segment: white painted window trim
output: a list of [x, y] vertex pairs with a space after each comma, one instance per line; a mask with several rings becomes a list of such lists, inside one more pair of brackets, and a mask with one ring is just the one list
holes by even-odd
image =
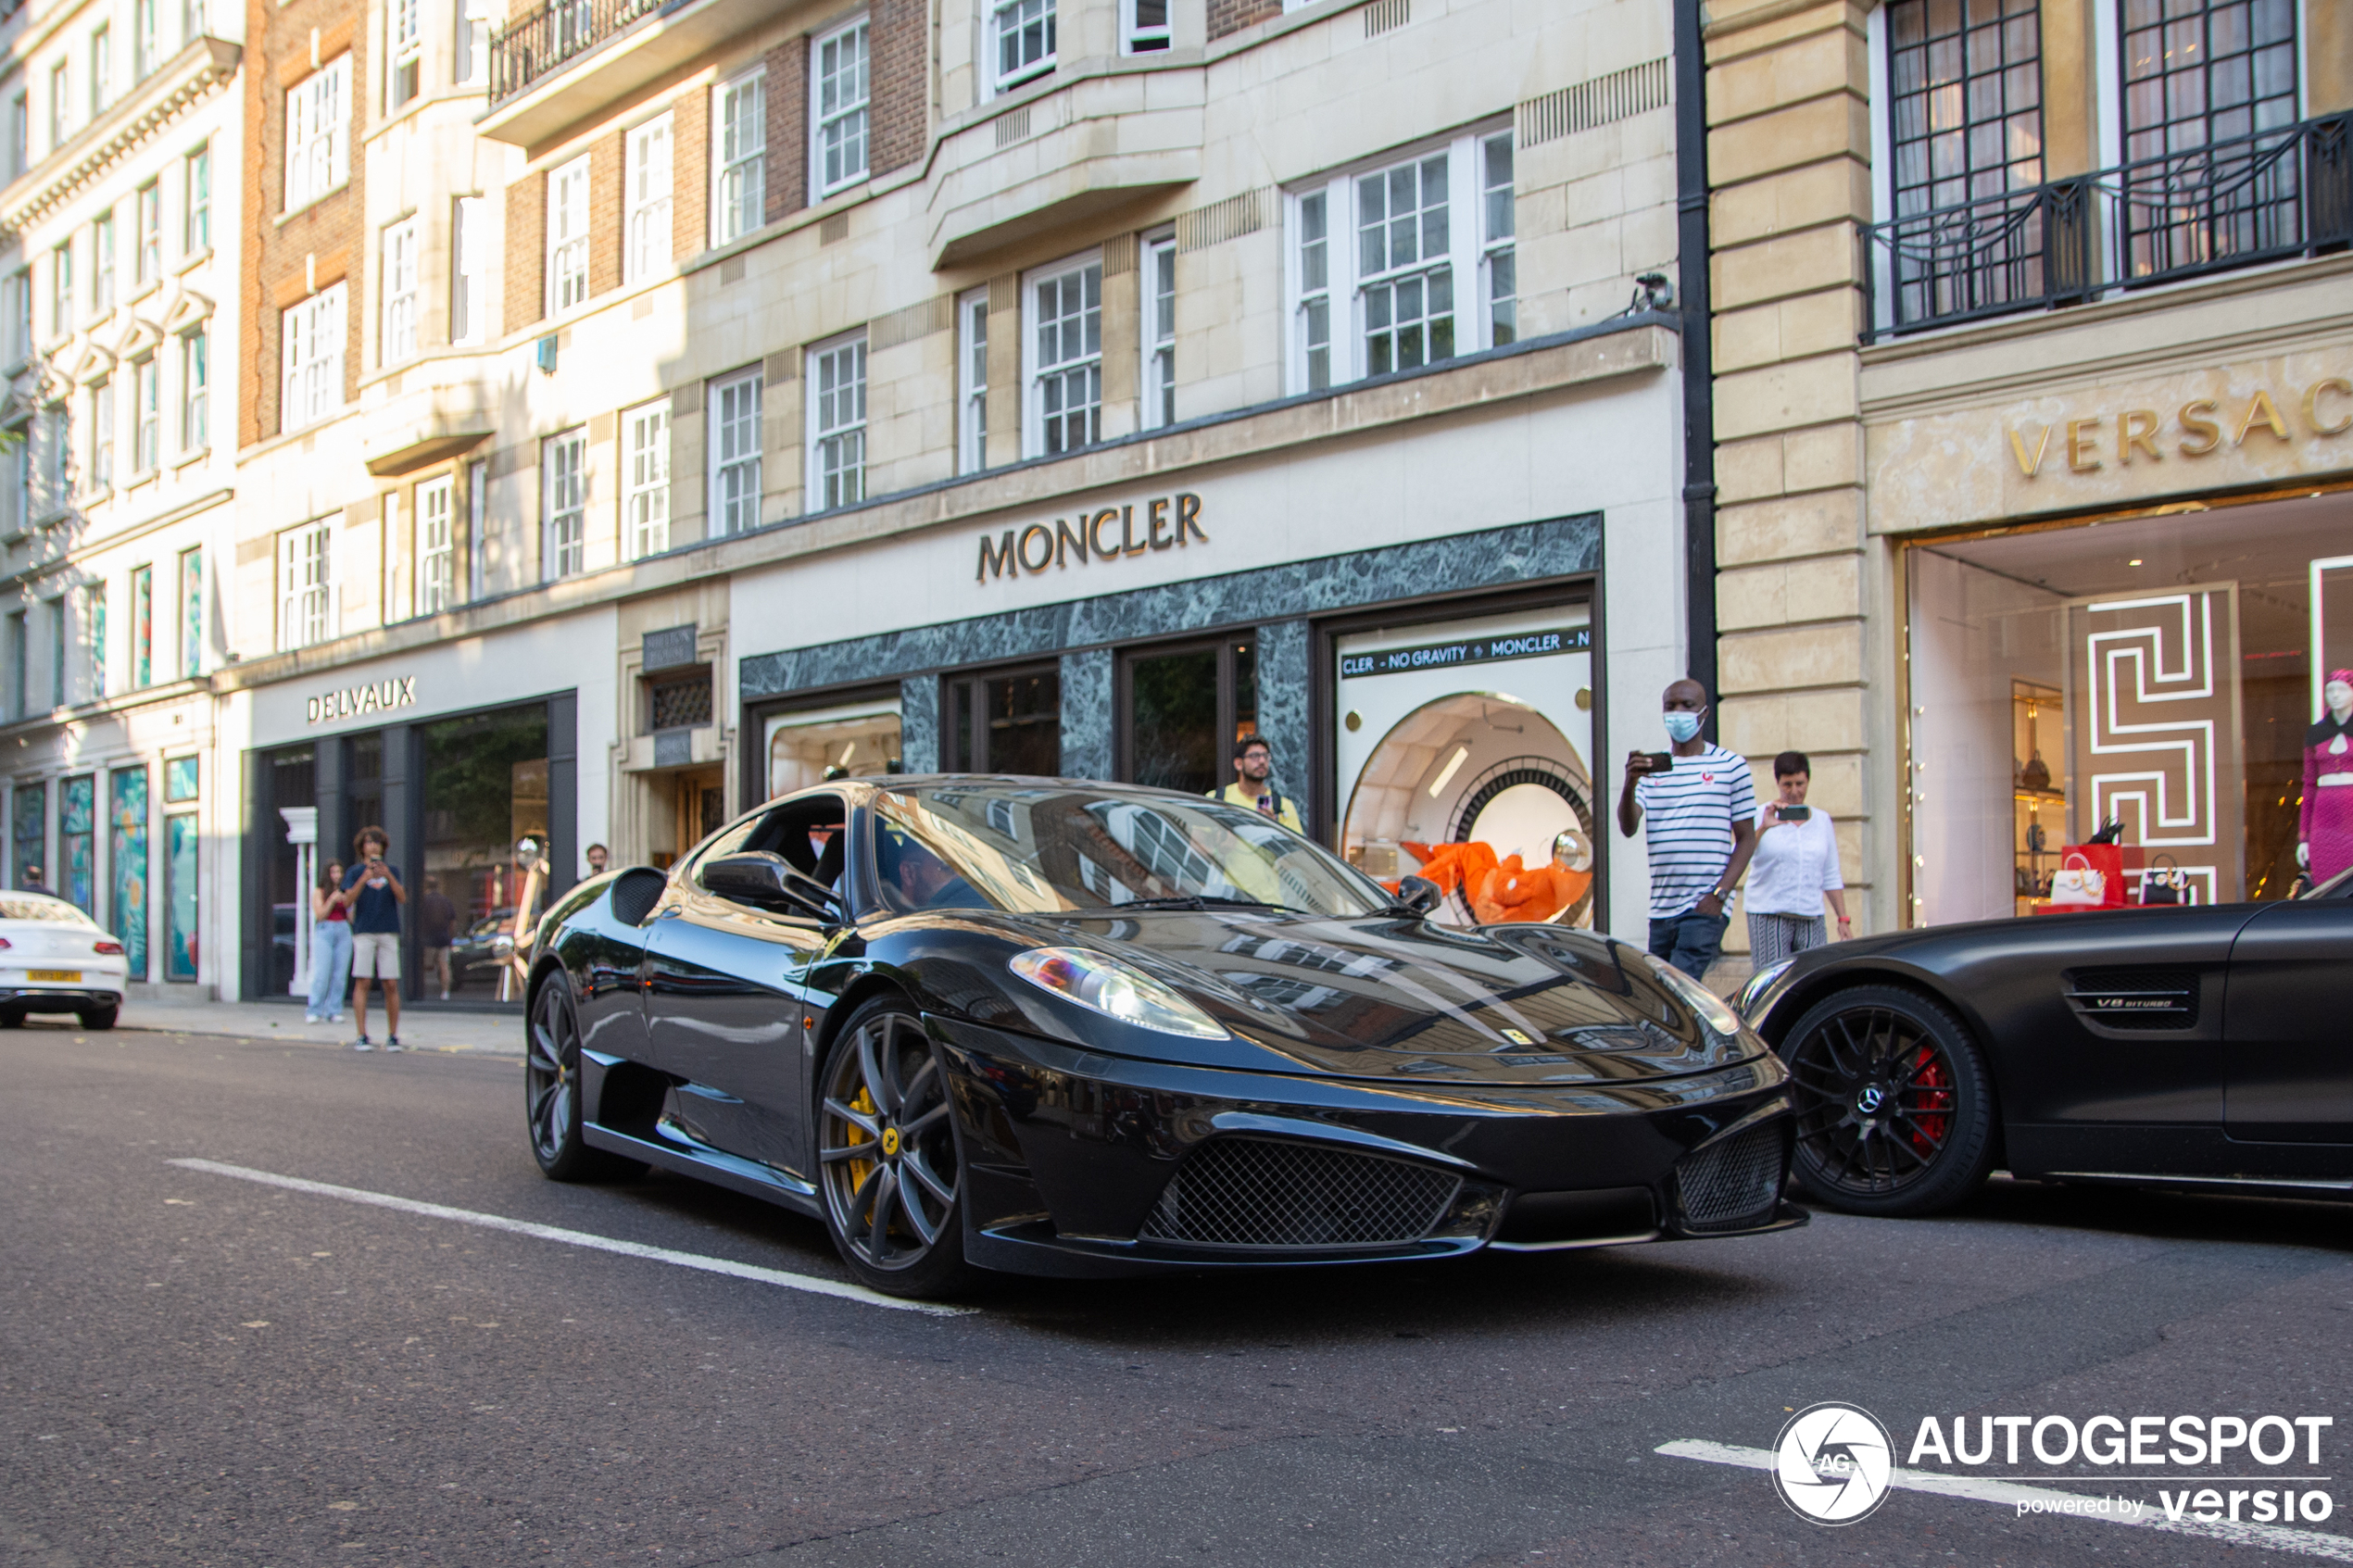
[[[710, 221], [712, 245], [725, 245], [763, 226], [765, 173], [764, 68], [757, 68], [712, 86], [710, 113]], [[755, 139], [737, 148], [732, 159], [727, 150], [728, 118], [725, 109], [730, 94], [747, 92], [751, 95], [750, 132]], [[727, 196], [729, 177], [740, 170], [744, 177], [744, 187], [732, 201]]]
[[[760, 525], [764, 476], [762, 472], [761, 426], [764, 416], [764, 388], [762, 368], [757, 365], [711, 380], [706, 390], [708, 528], [712, 538], [746, 532]], [[724, 454], [720, 411], [725, 394], [747, 385], [750, 386], [750, 451], [729, 459]], [[723, 511], [722, 482], [730, 469], [748, 472], [750, 480], [748, 507], [749, 521], [739, 515], [732, 527]]]
[[[1058, 66], [1059, 36], [1058, 0], [981, 0], [982, 68], [976, 74], [992, 98], [1051, 73]], [[1041, 19], [1046, 29], [1053, 33], [1053, 40], [1041, 56], [1008, 72], [1001, 70], [1000, 27], [1009, 14], [1017, 15], [1027, 5], [1042, 5]]]
[[450, 328], [449, 340], [453, 345], [483, 343], [486, 336], [489, 294], [486, 284], [488, 273], [488, 198], [479, 195], [459, 195], [452, 201]]
[[543, 528], [541, 544], [542, 581], [551, 582], [578, 574], [585, 570], [587, 505], [587, 431], [585, 425], [573, 427], [543, 439], [541, 452], [542, 508]]
[[[872, 33], [869, 18], [862, 13], [811, 39], [808, 74], [811, 118], [810, 189], [814, 202], [869, 179], [872, 162]], [[854, 98], [846, 98], [828, 112], [824, 103], [824, 75], [821, 68], [826, 46], [854, 37], [858, 39], [857, 93]], [[826, 131], [834, 125], [849, 126], [854, 120], [857, 152], [854, 163], [847, 160], [841, 172], [830, 178], [826, 174]]]
[[211, 377], [209, 319], [205, 320], [179, 335], [180, 391], [180, 449], [183, 454], [202, 451], [209, 446], [209, 395]]
[[1130, 56], [1163, 53], [1173, 47], [1176, 0], [1161, 0], [1164, 19], [1156, 27], [1145, 28], [1138, 22], [1139, 0], [1119, 0], [1119, 48], [1123, 55]]
[[454, 475], [445, 474], [417, 486], [415, 513], [416, 613], [430, 616], [450, 608], [455, 599], [454, 546], [456, 519]]
[[[1038, 329], [1042, 323], [1037, 312], [1036, 291], [1042, 284], [1102, 263], [1100, 247], [1023, 273], [1019, 301], [1013, 319], [1019, 323], [1022, 374], [1022, 442], [1025, 458], [1046, 456], [1041, 368], [1038, 348]], [[1101, 365], [1100, 334], [1094, 358]], [[1067, 369], [1070, 362], [1063, 362], [1059, 368]]]
[[419, 347], [419, 248], [422, 233], [419, 218], [413, 214], [383, 228], [381, 242], [383, 299], [379, 345], [380, 365], [389, 366], [414, 357]]
[[[1164, 377], [1165, 373], [1172, 401], [1176, 335], [1175, 319], [1176, 247], [1173, 230], [1146, 237], [1139, 245], [1138, 276], [1139, 292], [1139, 429], [1159, 429], [1176, 422], [1174, 411], [1164, 411]], [[1164, 265], [1169, 272], [1168, 302], [1172, 317], [1164, 328], [1159, 319], [1161, 272]]]
[[988, 339], [989, 331], [988, 289], [984, 285], [961, 295], [956, 301], [956, 344], [958, 395], [957, 434], [960, 473], [978, 473], [987, 468]]
[[333, 598], [334, 584], [333, 556], [333, 525], [335, 520], [331, 516], [282, 532], [278, 536], [278, 651], [287, 651], [315, 645], [332, 635]]
[[346, 185], [348, 179], [351, 55], [347, 50], [285, 91], [284, 210], [290, 213], [309, 206]]
[[[422, 0], [384, 0], [385, 30], [384, 112], [390, 116], [423, 94], [422, 42]], [[408, 94], [400, 94], [398, 83], [403, 68], [412, 69], [415, 73]]]
[[[672, 437], [670, 400], [666, 397], [624, 410], [622, 417], [623, 495], [623, 546], [628, 558], [636, 559], [670, 549], [670, 504]], [[656, 426], [648, 439], [648, 424]]]
[[[862, 502], [867, 491], [867, 334], [864, 327], [804, 350], [806, 472], [803, 504], [804, 514], [831, 510]], [[827, 445], [830, 441], [855, 446], [855, 460], [843, 463], [838, 470], [846, 480], [830, 495], [827, 488]], [[830, 395], [819, 390], [829, 369], [836, 373], [835, 388]], [[854, 372], [854, 392], [845, 392], [843, 370]], [[831, 402], [832, 422], [824, 421]], [[853, 405], [846, 410], [843, 407], [845, 397]]]
[[585, 153], [548, 171], [546, 183], [547, 309], [550, 317], [565, 314], [586, 304], [590, 295], [590, 247], [591, 205], [589, 156]]
[[666, 112], [629, 131], [624, 147], [624, 282], [633, 285], [669, 270], [673, 261], [675, 168], [674, 115]]

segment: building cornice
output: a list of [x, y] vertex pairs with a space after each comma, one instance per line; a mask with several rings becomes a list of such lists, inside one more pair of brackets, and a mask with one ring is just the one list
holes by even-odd
[[241, 55], [240, 45], [219, 38], [201, 37], [192, 41], [112, 107], [25, 174], [0, 190], [0, 241], [15, 237], [96, 180], [101, 174], [236, 75]]

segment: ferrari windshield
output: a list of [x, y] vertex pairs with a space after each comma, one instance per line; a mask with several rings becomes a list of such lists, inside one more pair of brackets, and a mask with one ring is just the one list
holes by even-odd
[[879, 794], [875, 870], [884, 897], [894, 909], [997, 908], [1026, 914], [1152, 907], [1267, 906], [1324, 917], [1356, 918], [1378, 911], [1389, 901], [1379, 886], [1313, 842], [1252, 810], [1185, 797], [993, 783], [948, 784]]

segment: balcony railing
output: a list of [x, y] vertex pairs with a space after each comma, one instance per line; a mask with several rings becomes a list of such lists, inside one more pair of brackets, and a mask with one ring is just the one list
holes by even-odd
[[1865, 227], [1866, 341], [1967, 321], [2086, 302], [2108, 294], [2343, 247], [2353, 241], [2353, 114], [2339, 114]]
[[674, 0], [558, 0], [514, 20], [492, 37], [489, 53], [489, 98], [493, 107], [521, 94], [574, 58], [642, 20], [666, 9]]

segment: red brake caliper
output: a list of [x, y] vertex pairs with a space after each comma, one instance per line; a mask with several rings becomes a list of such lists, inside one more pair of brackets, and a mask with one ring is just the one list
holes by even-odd
[[1914, 1063], [1916, 1070], [1911, 1087], [1918, 1092], [1916, 1104], [1910, 1113], [1911, 1129], [1908, 1135], [1915, 1150], [1924, 1156], [1931, 1154], [1946, 1136], [1953, 1102], [1948, 1072], [1929, 1047], [1921, 1047]]

